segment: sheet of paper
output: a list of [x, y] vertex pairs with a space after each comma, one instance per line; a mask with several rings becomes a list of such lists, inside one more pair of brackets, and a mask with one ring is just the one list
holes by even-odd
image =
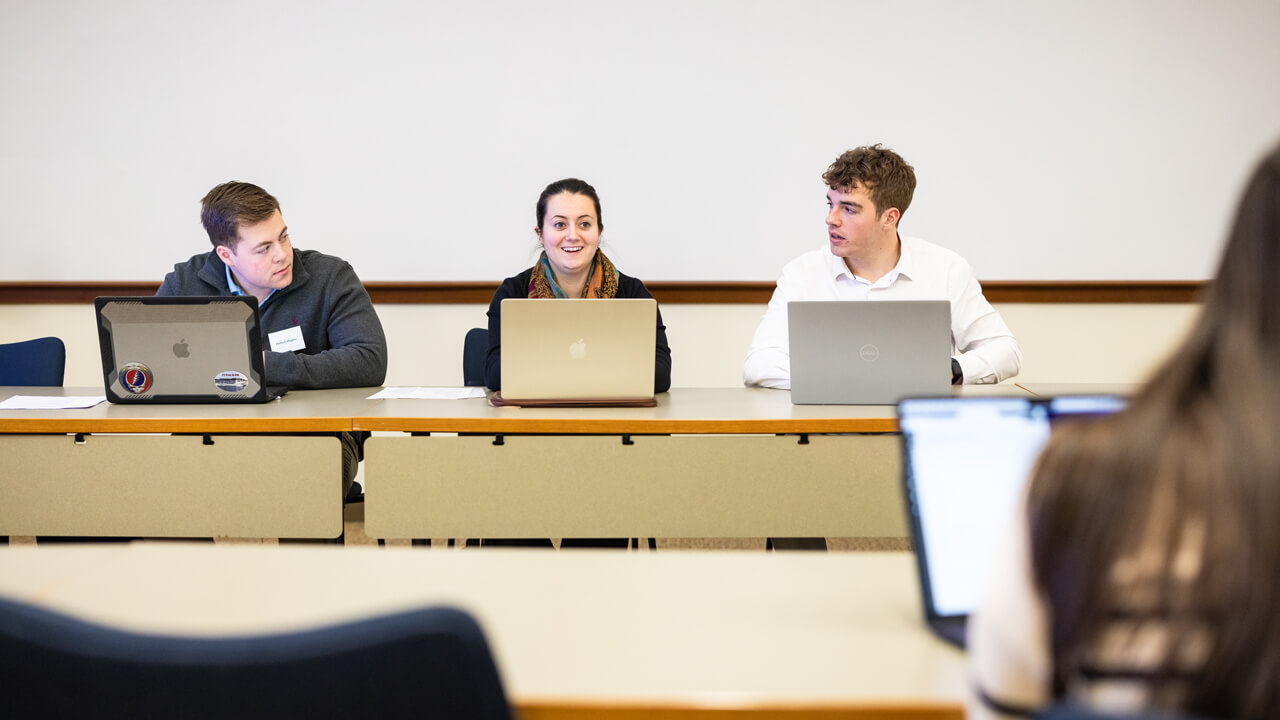
[[92, 407], [105, 401], [105, 395], [89, 396], [42, 396], [14, 395], [0, 403], [0, 410], [15, 409], [79, 409]]
[[461, 399], [484, 398], [486, 394], [483, 388], [475, 387], [454, 388], [434, 387], [387, 387], [367, 399]]

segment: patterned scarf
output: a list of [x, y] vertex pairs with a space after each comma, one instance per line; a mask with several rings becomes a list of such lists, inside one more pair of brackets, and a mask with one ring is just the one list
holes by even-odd
[[[618, 285], [618, 274], [613, 264], [598, 248], [589, 270], [588, 281], [584, 287], [583, 298], [612, 298], [616, 296]], [[566, 298], [567, 296], [556, 281], [554, 272], [544, 251], [534, 267], [528, 288], [527, 298], [534, 299]]]

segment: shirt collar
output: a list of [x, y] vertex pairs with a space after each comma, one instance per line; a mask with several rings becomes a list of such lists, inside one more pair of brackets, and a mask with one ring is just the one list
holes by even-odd
[[[247, 295], [236, 283], [230, 270], [230, 266], [224, 264], [227, 286], [231, 295], [236, 296], [243, 296]], [[274, 295], [277, 289], [273, 288], [266, 298], [258, 303], [261, 306]]]
[[[900, 250], [899, 261], [887, 274], [873, 285], [885, 287], [895, 283], [900, 275], [910, 279], [915, 275], [918, 265], [907, 239], [899, 234]], [[826, 256], [828, 271], [833, 280], [838, 281], [842, 275], [856, 282], [866, 283], [865, 280], [855, 277], [842, 258], [834, 255], [828, 244]]]
[[900, 250], [900, 258], [893, 272], [898, 275], [911, 279], [916, 276], [919, 266], [918, 260], [915, 255], [912, 249], [913, 245], [909, 242], [907, 238], [899, 234]]

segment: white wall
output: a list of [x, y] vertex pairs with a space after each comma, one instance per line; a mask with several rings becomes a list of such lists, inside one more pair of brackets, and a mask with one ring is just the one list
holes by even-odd
[[535, 196], [551, 180], [574, 174], [593, 182], [603, 194], [607, 241], [620, 269], [645, 280], [774, 280], [783, 262], [823, 242], [824, 188], [818, 176], [839, 152], [857, 145], [884, 141], [916, 165], [921, 183], [902, 230], [953, 248], [969, 260], [982, 280], [1201, 279], [1209, 277], [1238, 188], [1259, 154], [1277, 140], [1280, 4], [1269, 0], [1047, 0], [655, 0], [428, 2], [396, 0], [224, 0], [212, 4], [161, 0], [0, 1], [0, 280], [158, 280], [176, 262], [208, 246], [198, 222], [198, 201], [213, 184], [231, 179], [256, 181], [280, 197], [295, 243], [349, 258], [364, 280], [499, 280], [527, 266]]
[[[1139, 381], [1181, 340], [1199, 308], [1195, 305], [1076, 305], [1010, 304], [997, 306], [1021, 344], [1025, 361], [1019, 380], [1042, 382], [1130, 383]], [[387, 333], [390, 357], [387, 385], [461, 385], [462, 340], [467, 328], [485, 326], [485, 305], [380, 305], [377, 309]], [[740, 367], [748, 343], [765, 306], [669, 304], [662, 308], [673, 356], [673, 385], [679, 387], [740, 386]], [[101, 386], [101, 369], [92, 305], [0, 305], [0, 344], [56, 333], [68, 346], [66, 386]]]

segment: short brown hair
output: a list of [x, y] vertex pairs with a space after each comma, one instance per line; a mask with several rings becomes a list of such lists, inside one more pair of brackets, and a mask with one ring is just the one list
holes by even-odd
[[833, 162], [822, 177], [829, 188], [846, 192], [860, 186], [865, 187], [878, 215], [890, 208], [898, 208], [900, 215], [905, 213], [911, 202], [916, 184], [916, 180], [913, 167], [894, 151], [876, 144], [846, 151]]
[[201, 220], [213, 245], [233, 249], [238, 241], [238, 228], [240, 224], [253, 224], [264, 221], [280, 208], [278, 201], [262, 188], [250, 183], [232, 181], [215, 186], [202, 200]]

